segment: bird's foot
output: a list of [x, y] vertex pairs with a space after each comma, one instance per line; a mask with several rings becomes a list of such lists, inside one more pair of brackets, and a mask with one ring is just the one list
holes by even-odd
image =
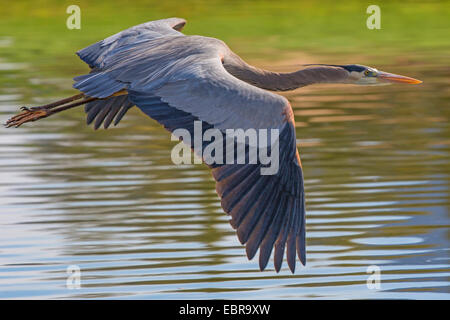
[[39, 119], [47, 117], [52, 114], [52, 111], [48, 109], [41, 107], [32, 107], [30, 108], [26, 107], [22, 107], [20, 108], [22, 112], [11, 118], [4, 124], [8, 128], [13, 126], [18, 127], [25, 123], [38, 120]]
[[27, 107], [24, 106], [20, 107], [20, 110], [23, 111], [34, 111], [46, 109], [47, 108], [39, 106], [37, 107]]

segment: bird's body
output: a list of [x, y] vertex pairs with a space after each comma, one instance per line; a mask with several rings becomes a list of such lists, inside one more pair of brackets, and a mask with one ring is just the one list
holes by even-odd
[[415, 79], [379, 72], [371, 68], [360, 66], [319, 65], [290, 73], [276, 73], [250, 66], [235, 54], [223, 41], [213, 38], [183, 35], [180, 31], [186, 22], [178, 17], [145, 23], [131, 28], [105, 39], [77, 52], [80, 58], [91, 67], [90, 73], [75, 78], [74, 88], [80, 90], [80, 94], [50, 105], [29, 109], [8, 121], [6, 126], [18, 126], [82, 104], [86, 104], [87, 121], [97, 128], [103, 124], [106, 129], [113, 121], [116, 125], [131, 107], [136, 106], [171, 132], [181, 128], [194, 135], [194, 122], [203, 121], [203, 131], [213, 128], [219, 130], [224, 137], [226, 130], [235, 129], [278, 130], [279, 169], [273, 174], [265, 175], [259, 170], [266, 165], [260, 161], [253, 163], [209, 163], [224, 211], [231, 216], [230, 224], [236, 229], [240, 242], [246, 245], [247, 255], [251, 260], [259, 248], [260, 253], [259, 262], [261, 270], [265, 269], [273, 248], [275, 270], [280, 271], [285, 249], [290, 270], [294, 273], [296, 255], [304, 265], [306, 261], [305, 242], [305, 199], [302, 168], [296, 145], [295, 124], [292, 109], [286, 98], [271, 91], [284, 91], [316, 83], [371, 83], [383, 77], [416, 84]]

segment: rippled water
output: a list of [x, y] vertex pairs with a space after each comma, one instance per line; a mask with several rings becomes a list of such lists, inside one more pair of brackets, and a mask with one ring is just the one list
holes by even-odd
[[[202, 165], [176, 166], [170, 160], [171, 143], [169, 134], [156, 123], [133, 109], [117, 128], [96, 131], [86, 126], [82, 110], [72, 111], [16, 129], [0, 128], [0, 298], [100, 298], [109, 297], [162, 299], [233, 298], [268, 299], [291, 298], [449, 298], [449, 224], [450, 150], [448, 69], [422, 65], [415, 69], [392, 66], [387, 71], [407, 74], [425, 80], [422, 86], [360, 87], [354, 86], [316, 86], [287, 94], [295, 110], [298, 141], [303, 162], [307, 197], [307, 267], [297, 266], [296, 275], [291, 275], [285, 262], [280, 274], [274, 273], [272, 262], [264, 273], [259, 271], [257, 259], [249, 262], [220, 206], [209, 171]], [[26, 102], [19, 89], [0, 91], [0, 121], [4, 121]], [[66, 286], [67, 268], [75, 264], [81, 269], [81, 289], [70, 289]], [[374, 265], [381, 270], [381, 289], [369, 289], [367, 268]], [[9, 71], [27, 67], [2, 62], [0, 78], [10, 76]], [[55, 91], [54, 99], [64, 96]]]

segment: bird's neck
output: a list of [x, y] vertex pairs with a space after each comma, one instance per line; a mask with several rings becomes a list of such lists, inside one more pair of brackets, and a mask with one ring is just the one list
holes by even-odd
[[343, 69], [343, 68], [331, 66], [323, 66], [311, 67], [293, 72], [287, 73], [279, 73], [261, 69], [248, 64], [236, 55], [234, 54], [224, 59], [223, 64], [226, 70], [231, 74], [237, 78], [260, 88], [275, 91], [286, 91], [313, 84], [320, 83], [343, 83], [348, 77], [348, 72]]

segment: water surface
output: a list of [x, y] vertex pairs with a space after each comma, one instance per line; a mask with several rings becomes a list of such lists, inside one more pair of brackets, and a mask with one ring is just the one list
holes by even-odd
[[[0, 298], [70, 298], [231, 299], [364, 298], [449, 299], [449, 221], [450, 153], [448, 69], [431, 64], [418, 64], [413, 68], [394, 64], [389, 71], [407, 74], [425, 80], [422, 86], [364, 87], [356, 86], [320, 86], [298, 90], [287, 95], [295, 111], [298, 142], [304, 168], [307, 208], [307, 267], [298, 265], [293, 276], [284, 262], [282, 272], [275, 274], [271, 260], [266, 271], [260, 273], [256, 259], [248, 262], [245, 253], [220, 206], [209, 170], [203, 165], [177, 166], [171, 162], [170, 153], [173, 145], [167, 132], [137, 109], [130, 112], [117, 128], [96, 131], [86, 126], [82, 110], [72, 111], [16, 129], [0, 128]], [[16, 88], [0, 90], [0, 119], [2, 123], [22, 105], [41, 102], [38, 91], [32, 101], [21, 93], [34, 85], [32, 81]], [[27, 72], [27, 65], [2, 62], [0, 76], [4, 82], [19, 72]], [[81, 289], [71, 289], [66, 286], [67, 267], [77, 265], [81, 271]], [[381, 271], [381, 289], [367, 288], [368, 266], [378, 266]], [[63, 97], [54, 84], [51, 99]], [[40, 79], [49, 83], [59, 83], [58, 79]]]

